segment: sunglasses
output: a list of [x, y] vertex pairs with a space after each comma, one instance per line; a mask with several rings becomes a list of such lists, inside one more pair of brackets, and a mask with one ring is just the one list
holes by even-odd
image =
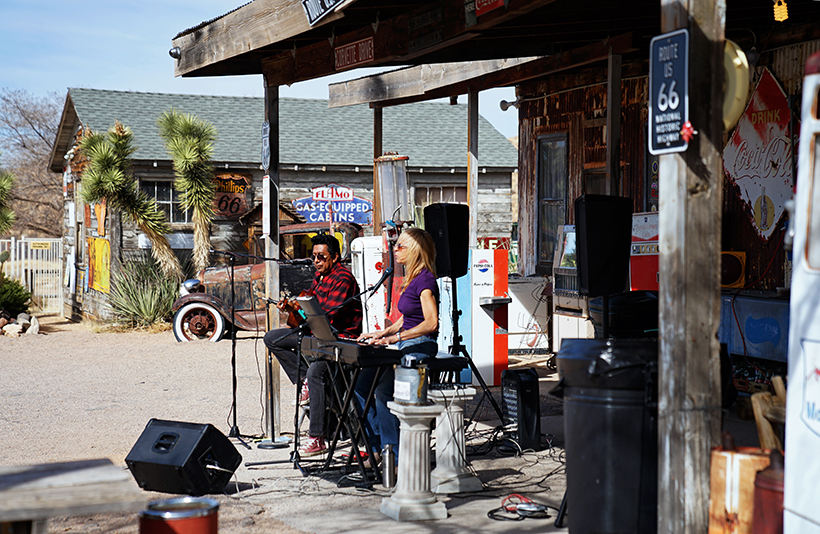
[[310, 260], [316, 261], [317, 259], [320, 261], [324, 261], [328, 259], [328, 256], [327, 256], [323, 254], [314, 254], [310, 256]]

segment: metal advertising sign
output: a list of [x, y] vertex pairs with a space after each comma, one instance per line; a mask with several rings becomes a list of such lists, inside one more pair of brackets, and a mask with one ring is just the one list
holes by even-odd
[[343, 0], [301, 0], [302, 5], [308, 19], [309, 25], [312, 26], [334, 10], [337, 6], [341, 4]]
[[658, 36], [651, 40], [649, 111], [649, 152], [654, 155], [682, 152], [688, 148], [688, 143], [680, 133], [688, 121], [688, 29], [682, 29]]
[[368, 225], [372, 225], [372, 202], [366, 199], [355, 197], [352, 189], [333, 184], [312, 189], [312, 196], [296, 199], [292, 201], [294, 209], [309, 222], [347, 222]]
[[250, 175], [234, 173], [220, 173], [215, 176], [216, 188], [214, 203], [215, 215], [228, 218], [236, 218], [248, 212], [250, 209], [252, 199], [250, 183], [252, 179]]
[[486, 13], [491, 11], [505, 6], [506, 2], [505, 0], [475, 0], [475, 11], [477, 16], [480, 16]]
[[736, 186], [740, 198], [748, 207], [747, 212], [759, 236], [765, 240], [770, 239], [785, 208], [785, 204], [792, 196], [792, 145], [789, 138], [790, 112], [786, 95], [769, 70], [765, 69], [746, 109], [723, 152], [724, 172]]
[[329, 184], [325, 186], [312, 189], [312, 196], [313, 200], [326, 201], [351, 201], [354, 197], [353, 189], [333, 184]]

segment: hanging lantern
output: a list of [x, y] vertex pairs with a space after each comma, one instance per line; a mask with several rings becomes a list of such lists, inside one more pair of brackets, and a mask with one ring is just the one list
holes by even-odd
[[788, 9], [785, 0], [774, 0], [774, 17], [775, 21], [782, 22], [788, 19]]

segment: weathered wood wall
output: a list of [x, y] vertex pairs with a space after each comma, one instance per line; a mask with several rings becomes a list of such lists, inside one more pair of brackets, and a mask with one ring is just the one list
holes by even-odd
[[[525, 99], [519, 111], [519, 198], [528, 200], [519, 204], [519, 243], [521, 274], [530, 275], [535, 273], [537, 261], [537, 201], [536, 186], [538, 137], [549, 133], [566, 132], [568, 136], [568, 180], [566, 198], [565, 224], [574, 224], [574, 200], [584, 192], [583, 181], [584, 170], [604, 169], [606, 162], [606, 85], [602, 83], [582, 88], [545, 95], [546, 85], [541, 82], [519, 86], [518, 94]], [[643, 211], [645, 203], [644, 193], [645, 129], [647, 117], [646, 77], [636, 77], [622, 81], [621, 162], [623, 190], [622, 195], [633, 198], [635, 211]]]

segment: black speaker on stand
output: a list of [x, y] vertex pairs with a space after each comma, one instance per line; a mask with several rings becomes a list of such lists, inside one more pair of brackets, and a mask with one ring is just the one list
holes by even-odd
[[447, 276], [454, 280], [466, 274], [468, 270], [469, 252], [469, 206], [461, 204], [438, 203], [430, 205], [424, 208], [425, 229], [431, 234], [436, 246], [436, 269], [438, 277]]
[[[577, 263], [580, 293], [592, 298], [600, 296], [602, 303], [602, 338], [609, 339], [609, 295], [624, 292], [628, 281], [633, 202], [632, 198], [602, 195], [582, 195], [575, 200]], [[567, 505], [567, 493], [565, 492], [555, 523], [556, 528], [563, 528]]]
[[633, 202], [631, 198], [600, 195], [582, 195], [575, 200], [576, 233], [578, 257], [579, 291], [591, 298], [623, 292], [626, 288], [628, 277], [631, 236]]
[[143, 432], [126, 458], [126, 463], [136, 481], [142, 489], [161, 492], [195, 495], [222, 493], [234, 472], [240, 465], [242, 458], [229, 439], [212, 425], [151, 419]]
[[436, 249], [436, 277], [449, 276], [452, 280], [452, 310], [453, 344], [448, 351], [452, 355], [460, 355], [465, 357], [474, 377], [479, 383], [483, 391], [482, 402], [484, 397], [488, 398], [499, 419], [503, 421], [502, 410], [490, 392], [485, 381], [462, 343], [462, 337], [459, 333], [458, 323], [461, 312], [458, 307], [458, 296], [456, 279], [467, 274], [469, 265], [469, 206], [461, 204], [438, 203], [429, 205], [424, 208], [425, 229], [432, 236]]

